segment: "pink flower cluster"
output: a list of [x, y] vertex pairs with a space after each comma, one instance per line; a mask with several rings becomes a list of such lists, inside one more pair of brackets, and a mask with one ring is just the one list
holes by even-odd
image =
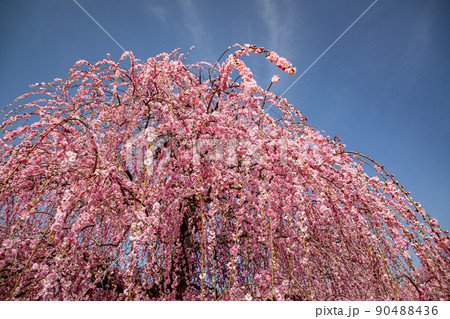
[[241, 47], [241, 50], [237, 51], [234, 55], [236, 57], [241, 57], [245, 52], [248, 56], [248, 53], [265, 54], [268, 61], [274, 63], [281, 69], [290, 75], [294, 75], [296, 72], [296, 68], [288, 61], [284, 57], [280, 57], [276, 52], [267, 50], [262, 47], [258, 47], [253, 45], [246, 44], [242, 46], [237, 44], [229, 48], [230, 49], [234, 47]]
[[292, 66], [292, 64], [285, 59], [286, 58], [281, 57], [275, 52], [272, 51], [266, 56], [267, 60], [274, 63], [281, 69], [290, 75], [294, 75], [296, 72], [296, 68]]

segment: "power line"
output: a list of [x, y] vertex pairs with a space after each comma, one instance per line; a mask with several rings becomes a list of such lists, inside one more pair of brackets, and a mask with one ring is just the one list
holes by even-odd
[[281, 97], [299, 80], [320, 60], [343, 36], [364, 16], [375, 4], [378, 0], [375, 0], [354, 22], [334, 41], [319, 57], [315, 59], [313, 63], [292, 83], [280, 96]]
[[92, 19], [109, 37], [125, 52], [126, 50], [108, 33], [96, 20], [96, 19], [91, 16], [76, 0], [72, 0]]

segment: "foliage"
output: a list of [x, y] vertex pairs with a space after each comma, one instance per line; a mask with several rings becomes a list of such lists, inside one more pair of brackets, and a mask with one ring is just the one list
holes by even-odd
[[[347, 151], [339, 139], [332, 140], [306, 123], [306, 118], [285, 100], [258, 86], [251, 72], [241, 59], [244, 54], [261, 54], [289, 74], [296, 73], [291, 64], [273, 52], [251, 45], [235, 45], [224, 62], [187, 64], [177, 51], [141, 61], [126, 51], [117, 63], [110, 58], [91, 64], [83, 60], [76, 63], [65, 80], [56, 79], [51, 83], [36, 84], [33, 92], [25, 94], [5, 109], [1, 128], [0, 192], [0, 300], [387, 300], [450, 299], [449, 235], [409, 195], [383, 167], [364, 155]], [[377, 177], [371, 177], [362, 171], [364, 161], [377, 169]], [[267, 115], [266, 108], [278, 109], [280, 120]], [[272, 83], [278, 82], [279, 76], [273, 76]]]

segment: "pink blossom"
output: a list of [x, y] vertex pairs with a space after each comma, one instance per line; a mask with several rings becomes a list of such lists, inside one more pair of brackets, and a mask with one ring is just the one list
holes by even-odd
[[434, 227], [436, 227], [438, 224], [438, 222], [436, 218], [434, 218], [430, 220], [430, 225]]
[[405, 250], [403, 254], [404, 258], [411, 258], [410, 252], [407, 250]]
[[277, 75], [274, 75], [271, 80], [273, 83], [278, 83], [280, 79], [281, 78]]
[[11, 247], [13, 242], [11, 241], [13, 240], [6, 239], [8, 240], [4, 240], [3, 244], [2, 242], [3, 247], [7, 248], [7, 249]]
[[270, 218], [275, 218], [276, 216], [275, 212], [271, 209], [267, 210], [267, 216]]

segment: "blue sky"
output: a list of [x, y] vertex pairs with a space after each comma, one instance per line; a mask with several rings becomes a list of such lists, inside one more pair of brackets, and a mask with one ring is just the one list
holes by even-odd
[[[450, 21], [450, 2], [445, 0], [379, 0], [284, 96], [308, 117], [309, 123], [323, 130], [332, 137], [338, 135], [349, 150], [362, 152], [384, 165], [431, 215], [437, 218], [445, 229], [450, 229], [450, 141]], [[127, 50], [133, 51], [136, 57], [143, 59], [178, 48], [186, 53], [192, 45], [197, 46], [186, 62], [208, 61], [213, 63], [228, 46], [237, 43], [251, 43], [277, 52], [297, 66], [297, 76], [284, 75], [262, 57], [250, 57], [245, 60], [252, 69], [259, 84], [266, 89], [272, 75], [279, 74], [282, 80], [271, 89], [279, 95], [375, 0], [254, 0], [227, 1], [205, 0], [120, 1], [116, 0], [76, 0]], [[122, 55], [122, 49], [84, 13], [73, 0], [3, 0], [0, 15], [0, 107], [5, 106], [18, 96], [28, 91], [28, 84], [51, 81], [56, 77], [65, 78], [69, 69], [79, 58], [94, 62], [106, 57], [107, 52], [116, 60]]]

